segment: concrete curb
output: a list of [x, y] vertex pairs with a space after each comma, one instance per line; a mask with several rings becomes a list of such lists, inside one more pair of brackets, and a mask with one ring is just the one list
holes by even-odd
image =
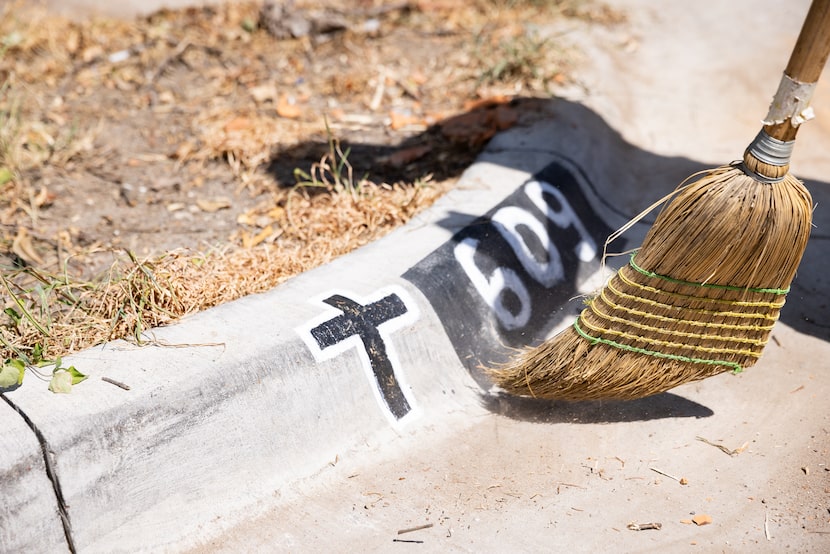
[[[601, 283], [598, 263], [603, 237], [627, 219], [608, 186], [639, 190], [644, 199], [661, 194], [653, 183], [635, 180], [640, 168], [654, 168], [662, 182], [671, 171], [688, 173], [692, 162], [656, 156], [630, 146], [585, 107], [566, 101], [551, 101], [546, 120], [497, 136], [452, 192], [425, 213], [387, 237], [276, 288], [187, 318], [180, 324], [151, 331], [156, 345], [139, 349], [121, 340], [66, 358], [91, 377], [70, 395], [54, 395], [35, 379], [4, 395], [3, 411], [21, 411], [46, 444], [47, 459], [30, 429], [15, 413], [0, 466], [10, 508], [3, 512], [3, 550], [108, 552], [179, 551], [197, 545], [291, 498], [292, 489], [369, 444], [390, 444], [451, 420], [451, 414], [477, 415], [515, 409], [510, 400], [490, 395], [480, 367], [500, 361], [514, 348], [538, 340], [570, 322], [580, 303], [573, 298]], [[702, 406], [684, 408], [682, 400], [665, 414], [700, 417]], [[624, 153], [630, 174], [621, 174], [607, 166]], [[103, 375], [130, 385], [128, 392], [101, 380]], [[67, 517], [62, 521], [53, 483], [62, 496]], [[636, 242], [646, 230], [643, 223], [629, 233]], [[46, 479], [46, 458], [59, 484]], [[590, 152], [592, 164], [573, 161]]]
[[[430, 273], [418, 265], [456, 262], [431, 253], [458, 243], [460, 233], [483, 228], [473, 220], [501, 204], [501, 237], [491, 225], [468, 256], [473, 271], [486, 288], [494, 253], [505, 251], [505, 237], [522, 240], [517, 225], [534, 221], [542, 237], [548, 237], [547, 220], [537, 204], [546, 200], [566, 218], [571, 216], [536, 185], [534, 199], [522, 192], [532, 174], [553, 164], [571, 163], [551, 150], [527, 150], [542, 129], [524, 129], [500, 138], [462, 178], [459, 186], [428, 212], [380, 241], [288, 282], [268, 293], [249, 297], [190, 317], [177, 325], [151, 331], [157, 346], [137, 348], [120, 340], [65, 359], [91, 377], [71, 395], [53, 395], [35, 378], [3, 396], [43, 435], [68, 513], [67, 535], [77, 551], [102, 552], [178, 549], [254, 514], [291, 483], [311, 477], [337, 457], [366, 441], [385, 441], [441, 419], [446, 413], [480, 407], [475, 368], [500, 350], [496, 320], [514, 308], [491, 310], [479, 294], [476, 305], [444, 305], [440, 318], [427, 297], [447, 293], [477, 297], [474, 283], [459, 276], [458, 269]], [[67, 548], [54, 494], [43, 472], [43, 458], [29, 428], [17, 418], [13, 432], [2, 482], [10, 482], [27, 459], [39, 481], [37, 489], [23, 483], [9, 492], [22, 506], [36, 490], [40, 504], [8, 515], [2, 526], [12, 532], [5, 546], [53, 552]], [[553, 297], [543, 298], [565, 279], [545, 269], [535, 277], [526, 271], [533, 259], [505, 261], [533, 295], [525, 299], [544, 304], [532, 321], [524, 321], [510, 342], [518, 345], [547, 324], [549, 308], [558, 308], [596, 269], [596, 243], [608, 228], [592, 224], [593, 238], [567, 220], [562, 224], [575, 246], [585, 237], [592, 247], [577, 256], [563, 253], [568, 285]], [[473, 335], [463, 340], [470, 353], [462, 364], [445, 329], [449, 322], [463, 323], [476, 318]], [[557, 117], [579, 117], [573, 104], [558, 103]], [[130, 385], [128, 392], [101, 380], [102, 375]], [[36, 519], [51, 528], [48, 535], [30, 524]], [[521, 254], [526, 242], [506, 246]], [[567, 194], [590, 195], [588, 187]], [[580, 211], [592, 210], [583, 197]], [[558, 252], [552, 241], [548, 252]]]
[[[606, 230], [614, 228], [702, 165], [687, 159], [653, 154], [629, 144], [589, 108], [557, 100], [537, 125], [496, 136], [458, 186], [434, 207], [388, 237], [270, 291], [196, 315], [178, 325], [153, 331], [158, 346], [137, 349], [120, 341], [66, 359], [91, 376], [70, 396], [54, 396], [37, 380], [4, 394], [0, 409], [7, 432], [0, 436], [0, 476], [5, 506], [0, 512], [0, 549], [53, 552], [69, 549], [52, 481], [47, 478], [47, 463], [56, 475], [68, 516], [67, 533], [75, 550], [86, 552], [180, 551], [195, 546], [278, 505], [289, 506], [310, 481], [323, 481], [328, 467], [348, 465], [371, 448], [393, 445], [419, 451], [413, 440], [446, 425], [475, 427], [473, 421], [497, 411], [511, 435], [500, 438], [513, 449], [528, 446], [514, 437], [527, 433], [534, 448], [550, 441], [549, 430], [522, 423], [588, 421], [584, 427], [556, 426], [555, 439], [570, 448], [565, 459], [548, 456], [562, 469], [550, 479], [568, 479], [588, 456], [630, 461], [615, 483], [598, 476], [585, 490], [580, 510], [568, 514], [567, 539], [593, 550], [612, 540], [623, 550], [658, 548], [658, 542], [639, 542], [642, 535], [620, 533], [631, 507], [680, 519], [675, 493], [638, 486], [650, 475], [649, 461], [663, 455], [703, 485], [683, 497], [684, 516], [692, 505], [718, 509], [729, 526], [710, 527], [735, 542], [751, 534], [754, 547], [782, 548], [783, 542], [770, 543], [759, 526], [767, 512], [756, 503], [750, 519], [737, 499], [767, 491], [771, 503], [783, 492], [764, 488], [784, 467], [797, 472], [808, 450], [826, 448], [826, 436], [802, 436], [821, 428], [821, 418], [810, 412], [809, 401], [793, 402], [799, 384], [818, 402], [830, 388], [830, 379], [814, 370], [828, 355], [826, 285], [829, 251], [827, 210], [817, 213], [818, 231], [808, 250], [780, 331], [782, 345], [771, 349], [748, 378], [716, 378], [682, 389], [690, 401], [673, 394], [646, 405], [561, 407], [522, 402], [487, 394], [479, 365], [497, 361], [509, 348], [537, 340], [567, 323], [578, 302], [568, 300], [592, 287], [598, 268], [595, 254]], [[759, 453], [735, 460], [714, 449], [699, 450], [692, 433], [743, 440], [748, 433]], [[821, 536], [804, 536], [781, 515], [777, 539], [822, 551]], [[613, 523], [577, 518], [590, 505], [611, 509], [617, 490], [625, 491]], [[489, 544], [548, 544], [542, 530], [531, 538], [519, 524], [512, 535], [494, 538]], [[664, 530], [664, 546], [688, 550], [693, 530], [676, 522], [674, 531]], [[810, 187], [821, 206], [830, 199], [825, 185]], [[100, 380], [104, 375], [129, 384], [126, 392]], [[631, 84], [631, 103], [652, 100]], [[628, 239], [637, 244], [647, 225], [635, 226]], [[723, 481], [701, 471], [701, 467], [723, 469]], [[539, 512], [527, 493], [525, 519]], [[682, 418], [712, 418], [701, 425], [682, 425]], [[449, 450], [455, 439], [444, 434], [436, 444]], [[731, 550], [710, 533], [706, 545]], [[315, 522], [325, 534], [337, 529], [335, 523]], [[824, 157], [816, 156], [811, 167], [820, 174]], [[502, 513], [481, 513], [491, 526]], [[625, 431], [606, 424], [626, 421]], [[498, 462], [522, 464], [520, 456]], [[558, 253], [562, 272], [550, 261]], [[787, 481], [797, 497], [803, 490]], [[671, 145], [684, 152], [689, 143]]]

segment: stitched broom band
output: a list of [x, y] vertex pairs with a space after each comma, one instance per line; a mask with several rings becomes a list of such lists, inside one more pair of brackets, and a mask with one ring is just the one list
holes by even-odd
[[[786, 294], [789, 289], [741, 288], [683, 281], [647, 271], [637, 265], [633, 254], [628, 267], [622, 269], [590, 303], [574, 323], [574, 328], [578, 334], [593, 344], [600, 343], [632, 352], [668, 359], [727, 367], [739, 373], [746, 363], [759, 358], [784, 302], [776, 298]], [[742, 293], [740, 297], [752, 296], [755, 300], [739, 300], [720, 297], [721, 292]], [[688, 287], [705, 294], [691, 295], [669, 290], [679, 286], [683, 289]], [[673, 304], [660, 303], [660, 298], [672, 298]], [[622, 289], [635, 292], [630, 295]]]

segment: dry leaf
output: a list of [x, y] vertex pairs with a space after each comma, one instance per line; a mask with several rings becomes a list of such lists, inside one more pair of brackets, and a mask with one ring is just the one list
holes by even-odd
[[401, 113], [393, 110], [389, 113], [390, 119], [390, 125], [391, 129], [396, 130], [412, 125], [424, 125], [424, 120], [420, 117], [408, 114]]
[[51, 205], [54, 200], [56, 196], [48, 191], [47, 187], [41, 187], [38, 193], [33, 200], [35, 205], [39, 208]]
[[285, 216], [285, 208], [281, 206], [276, 206], [268, 211], [267, 215], [274, 220], [277, 220]]
[[421, 158], [432, 150], [431, 145], [420, 145], [398, 150], [389, 155], [386, 160], [388, 164], [394, 167], [402, 167], [416, 160]]
[[180, 144], [173, 155], [174, 159], [183, 160], [187, 158], [196, 150], [196, 146], [193, 142], [188, 140]]
[[272, 235], [274, 231], [272, 226], [269, 225], [264, 229], [252, 237], [247, 233], [243, 234], [242, 240], [244, 248], [253, 248], [261, 243], [271, 235]]
[[695, 515], [692, 519], [693, 523], [694, 523], [698, 526], [702, 526], [706, 525], [711, 524], [713, 520], [711, 516], [704, 514]]
[[216, 212], [222, 209], [226, 209], [231, 207], [231, 203], [230, 199], [222, 197], [206, 200], [197, 200], [196, 203], [199, 209], [203, 211], [203, 212], [212, 213]]
[[499, 105], [507, 104], [510, 100], [509, 97], [502, 95], [498, 95], [490, 97], [465, 101], [464, 106], [464, 111], [470, 111], [489, 108]]
[[12, 246], [12, 251], [19, 257], [27, 263], [31, 265], [43, 265], [45, 262], [37, 253], [31, 241], [31, 238], [26, 228], [20, 227], [14, 240]]
[[176, 102], [175, 96], [170, 90], [166, 90], [158, 93], [158, 99], [160, 103], [165, 104], [171, 104]]
[[276, 111], [279, 116], [289, 119], [297, 119], [302, 115], [302, 111], [298, 105], [297, 105], [295, 100], [284, 95], [280, 97], [276, 107]]
[[496, 128], [500, 131], [503, 131], [510, 128], [516, 124], [518, 120], [518, 111], [511, 107], [506, 105], [500, 105], [495, 108], [493, 117]]
[[226, 133], [242, 131], [246, 130], [251, 127], [251, 122], [249, 118], [243, 117], [236, 117], [227, 122], [224, 127], [224, 130]]
[[248, 89], [249, 92], [253, 98], [257, 103], [263, 103], [267, 101], [272, 101], [276, 98], [278, 94], [276, 86], [272, 83], [270, 84], [265, 84], [252, 87]]
[[258, 216], [253, 210], [248, 212], [237, 215], [237, 224], [254, 226], [256, 224], [256, 220]]
[[99, 45], [94, 45], [84, 49], [82, 52], [81, 57], [84, 63], [89, 63], [99, 57], [103, 56], [104, 52], [102, 47]]

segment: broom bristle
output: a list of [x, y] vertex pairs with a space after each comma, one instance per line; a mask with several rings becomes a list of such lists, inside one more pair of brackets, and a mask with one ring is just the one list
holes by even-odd
[[574, 325], [538, 347], [524, 351], [512, 364], [489, 371], [496, 385], [513, 394], [568, 400], [639, 398], [662, 392], [681, 384], [731, 370], [739, 371], [757, 362], [776, 320], [809, 238], [813, 202], [807, 189], [788, 172], [780, 182], [766, 184], [750, 176], [738, 165], [719, 167], [680, 191], [662, 211], [628, 266], [622, 267], [577, 319]]

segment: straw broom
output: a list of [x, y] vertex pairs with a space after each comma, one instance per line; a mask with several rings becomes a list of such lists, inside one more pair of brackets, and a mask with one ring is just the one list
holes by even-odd
[[681, 185], [657, 218], [640, 248], [591, 301], [572, 326], [539, 346], [520, 353], [512, 362], [489, 371], [494, 383], [511, 394], [563, 400], [632, 399], [660, 393], [681, 384], [729, 371], [739, 372], [758, 360], [774, 326], [808, 241], [813, 207], [809, 192], [789, 171], [790, 156], [799, 125], [812, 115], [808, 102], [830, 51], [830, 0], [813, 1], [762, 129], [746, 150], [742, 160], [710, 171], [698, 179]]

